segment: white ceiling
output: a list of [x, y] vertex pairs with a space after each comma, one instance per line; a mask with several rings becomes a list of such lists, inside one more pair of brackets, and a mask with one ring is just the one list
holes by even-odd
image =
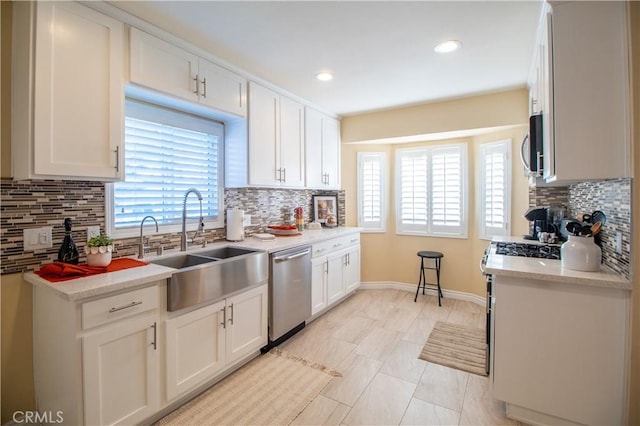
[[[537, 1], [227, 1], [115, 1], [114, 5], [172, 33], [177, 36], [252, 74], [339, 115], [348, 115], [525, 86], [530, 69], [541, 2]], [[446, 55], [435, 54], [433, 49], [436, 44], [449, 38], [463, 41], [462, 50]], [[313, 76], [322, 69], [332, 71], [336, 77], [330, 82], [319, 82]]]

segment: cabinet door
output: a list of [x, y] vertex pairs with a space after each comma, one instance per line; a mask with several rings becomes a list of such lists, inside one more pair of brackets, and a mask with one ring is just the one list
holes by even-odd
[[225, 301], [213, 304], [166, 321], [166, 386], [167, 400], [171, 400], [192, 388], [196, 385], [212, 377], [225, 367]]
[[279, 97], [277, 93], [254, 83], [249, 82], [249, 95], [250, 99], [248, 119], [249, 159], [249, 185], [256, 185], [279, 186], [281, 175], [278, 164], [280, 163], [279, 142], [280, 135], [279, 120]]
[[199, 63], [199, 72], [201, 81], [200, 88], [200, 102], [219, 110], [243, 117], [247, 116], [246, 93], [246, 80], [239, 75], [215, 64], [200, 58]]
[[35, 56], [33, 163], [33, 173], [39, 175], [99, 178], [106, 180], [117, 180], [122, 178], [124, 103], [123, 70], [123, 24], [98, 12], [74, 2], [42, 2], [37, 5]]
[[268, 324], [267, 320], [268, 304], [268, 285], [263, 285], [238, 295], [227, 299], [227, 325], [226, 332], [227, 364], [230, 364], [258, 350], [267, 344], [268, 336]]
[[326, 257], [312, 259], [312, 316], [323, 310], [327, 305], [327, 285], [328, 261]]
[[325, 186], [329, 188], [336, 189], [340, 189], [340, 136], [339, 121], [330, 117], [323, 117], [322, 134], [322, 164]]
[[198, 97], [196, 87], [196, 77], [200, 78], [198, 74], [198, 57], [187, 51], [134, 28], [130, 29], [130, 78], [131, 82], [188, 100], [197, 101]]
[[122, 321], [103, 330], [82, 338], [84, 402], [84, 424], [95, 425], [109, 425], [117, 423], [135, 424], [153, 414], [159, 409], [158, 368], [157, 315], [148, 316]]
[[279, 166], [282, 170], [282, 175], [281, 185], [286, 187], [303, 188], [305, 184], [304, 126], [304, 109], [303, 105], [284, 96], [280, 96], [280, 162]]
[[330, 306], [345, 295], [345, 289], [343, 276], [343, 272], [345, 259], [345, 253], [343, 251], [328, 256], [327, 291], [327, 305]]
[[322, 161], [322, 114], [310, 108], [305, 108], [305, 147], [306, 161], [305, 166], [306, 182], [306, 186], [310, 188], [324, 188]]
[[357, 289], [360, 285], [360, 250], [358, 246], [357, 248], [353, 248], [346, 254], [347, 260], [346, 260], [344, 276], [346, 292], [349, 293]]

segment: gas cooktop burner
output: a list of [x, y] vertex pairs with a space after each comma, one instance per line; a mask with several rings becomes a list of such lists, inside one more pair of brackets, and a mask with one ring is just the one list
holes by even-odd
[[555, 259], [560, 260], [560, 247], [553, 245], [543, 245], [523, 243], [503, 242], [496, 242], [496, 254], [511, 256], [531, 257], [536, 258]]

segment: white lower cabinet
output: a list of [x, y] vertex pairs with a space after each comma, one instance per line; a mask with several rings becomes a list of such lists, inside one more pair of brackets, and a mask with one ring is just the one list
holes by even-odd
[[234, 364], [267, 344], [267, 328], [268, 288], [265, 284], [221, 301], [166, 320], [166, 400], [170, 401], [212, 378]]
[[315, 315], [330, 307], [358, 288], [360, 284], [360, 254], [359, 233], [349, 236], [332, 239], [313, 245], [312, 252], [312, 315]]
[[82, 338], [82, 353], [85, 424], [95, 425], [128, 424], [137, 423], [152, 415], [159, 409], [158, 368], [157, 313], [120, 322], [103, 330]]
[[165, 325], [166, 335], [166, 400], [171, 400], [205, 380], [214, 376], [225, 367], [225, 335], [224, 331], [226, 302], [222, 301], [179, 316], [175, 318], [167, 320]]

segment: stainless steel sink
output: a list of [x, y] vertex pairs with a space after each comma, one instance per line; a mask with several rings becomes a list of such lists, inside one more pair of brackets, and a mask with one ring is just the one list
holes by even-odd
[[204, 257], [196, 255], [180, 255], [154, 260], [149, 263], [152, 263], [177, 269], [181, 269], [186, 268], [193, 266], [211, 262], [215, 262], [218, 260], [208, 257]]
[[198, 255], [203, 256], [220, 259], [225, 259], [235, 257], [252, 253], [255, 253], [255, 250], [251, 250], [247, 249], [232, 247], [223, 247], [216, 249], [209, 250], [207, 251], [199, 252]]
[[230, 247], [224, 247], [194, 254], [183, 254], [152, 261], [150, 262], [177, 269], [169, 279], [167, 294], [167, 311], [175, 311], [207, 302], [211, 302], [222, 299], [239, 291], [268, 281], [269, 268], [268, 263], [268, 254], [264, 252]]

